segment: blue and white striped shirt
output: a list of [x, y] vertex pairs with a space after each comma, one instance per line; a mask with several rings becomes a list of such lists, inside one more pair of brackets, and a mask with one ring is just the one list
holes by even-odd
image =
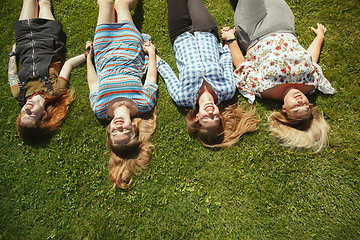
[[157, 61], [157, 65], [158, 71], [165, 82], [170, 95], [177, 105], [187, 107], [195, 107], [200, 89], [204, 80], [210, 84], [218, 98], [217, 105], [222, 101], [230, 99], [233, 97], [236, 91], [236, 86], [233, 74], [233, 70], [231, 54], [228, 46], [222, 46], [213, 34], [206, 32], [195, 32], [193, 36], [190, 32], [185, 32], [176, 38], [173, 46], [175, 54], [177, 65], [179, 72], [179, 79], [167, 63], [163, 60]]

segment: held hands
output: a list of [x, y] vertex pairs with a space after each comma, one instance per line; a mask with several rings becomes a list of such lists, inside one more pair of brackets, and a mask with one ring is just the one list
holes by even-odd
[[314, 32], [318, 37], [319, 35], [322, 36], [320, 35], [324, 36], [326, 32], [326, 28], [321, 24], [317, 23], [317, 29], [316, 29], [312, 27], [311, 28], [312, 32], [313, 30]]
[[93, 43], [91, 41], [87, 41], [86, 44], [86, 45], [85, 49], [88, 56], [90, 56], [91, 60], [93, 58], [94, 54], [93, 47]]
[[148, 41], [143, 45], [143, 49], [145, 53], [149, 55], [151, 54], [155, 54], [155, 47], [151, 41]]
[[235, 28], [231, 29], [231, 28], [226, 26], [222, 28], [220, 32], [221, 32], [222, 41], [223, 39], [225, 42], [230, 39], [234, 39], [235, 37], [235, 32], [236, 32]]

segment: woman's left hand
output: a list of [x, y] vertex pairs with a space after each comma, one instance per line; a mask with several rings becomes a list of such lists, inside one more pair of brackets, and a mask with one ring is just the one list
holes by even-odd
[[325, 28], [324, 25], [317, 23], [317, 27], [316, 29], [312, 27], [311, 28], [312, 32], [313, 30], [314, 32], [317, 36], [319, 35], [323, 35], [323, 36], [325, 35], [327, 28], [326, 30], [326, 26]]
[[89, 55], [92, 59], [93, 57], [93, 43], [91, 41], [87, 41], [86, 44], [85, 48], [87, 55]]
[[144, 52], [148, 54], [155, 53], [155, 47], [151, 41], [147, 41], [143, 46], [143, 48]]

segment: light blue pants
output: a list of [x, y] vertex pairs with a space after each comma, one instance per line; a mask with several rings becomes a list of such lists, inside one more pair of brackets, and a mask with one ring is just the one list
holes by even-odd
[[237, 35], [240, 47], [245, 52], [259, 41], [275, 33], [291, 33], [295, 35], [295, 31], [294, 16], [290, 8], [284, 0], [239, 0], [235, 12], [234, 21]]

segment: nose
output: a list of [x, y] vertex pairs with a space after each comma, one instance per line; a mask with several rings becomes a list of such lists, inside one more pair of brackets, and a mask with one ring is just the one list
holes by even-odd
[[122, 125], [124, 124], [119, 123], [117, 124], [115, 124], [115, 128], [119, 130], [120, 131], [122, 131], [124, 126]]

